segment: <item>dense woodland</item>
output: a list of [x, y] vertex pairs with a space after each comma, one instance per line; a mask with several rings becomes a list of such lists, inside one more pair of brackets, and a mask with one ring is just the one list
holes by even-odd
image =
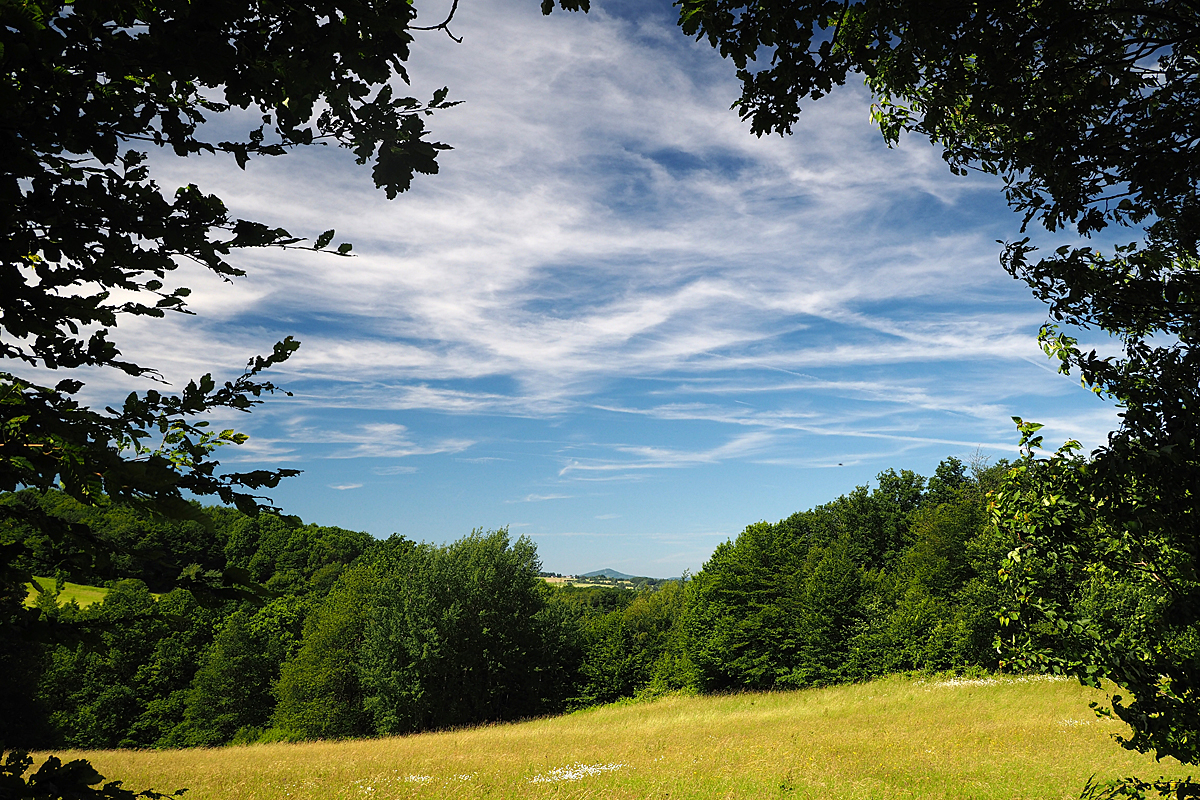
[[[10, 494], [2, 502], [37, 506], [80, 523], [119, 551], [154, 555], [202, 574], [244, 569], [264, 590], [258, 597], [226, 598], [172, 586], [174, 576], [147, 571], [146, 563], [112, 563], [92, 580], [112, 587], [103, 602], [81, 608], [46, 591], [35, 602], [56, 633], [53, 642], [6, 641], [2, 658], [4, 741], [28, 747], [169, 747], [392, 734], [557, 713], [595, 704], [671, 693], [794, 688], [866, 679], [900, 671], [994, 670], [1001, 594], [998, 572], [1011, 545], [988, 521], [987, 494], [1004, 472], [1004, 464], [969, 472], [951, 457], [928, 480], [909, 471], [884, 471], [874, 488], [864, 487], [776, 523], [758, 522], [718, 548], [698, 574], [650, 588], [553, 587], [539, 577], [541, 566], [532, 541], [480, 530], [446, 546], [369, 535], [268, 514], [252, 517], [228, 508], [206, 507], [199, 521], [152, 520], [119, 506], [86, 507], [58, 492]], [[72, 557], [70, 549], [41, 542], [35, 530], [10, 524], [3, 544], [25, 540], [35, 574], [55, 575]], [[1107, 605], [1108, 617], [1135, 616], [1129, 597], [1107, 602], [1083, 589], [1075, 602]]]

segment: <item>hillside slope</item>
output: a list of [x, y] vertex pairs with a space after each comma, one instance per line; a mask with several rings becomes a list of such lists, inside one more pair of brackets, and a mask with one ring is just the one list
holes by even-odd
[[695, 798], [837, 797], [842, 798], [1075, 798], [1090, 774], [1101, 780], [1129, 774], [1182, 776], [1188, 772], [1173, 760], [1160, 763], [1122, 750], [1109, 738], [1123, 726], [1094, 718], [1087, 701], [1104, 697], [1071, 682], [1034, 679], [932, 682], [893, 678], [873, 683], [799, 692], [663, 699], [652, 703], [606, 706], [561, 717], [516, 724], [376, 740], [261, 745], [189, 751], [105, 751], [86, 754], [106, 777], [124, 780], [127, 787], [189, 788], [188, 800], [315, 798]]
[[579, 577], [586, 578], [590, 578], [601, 577], [616, 580], [633, 580], [641, 576], [630, 575], [610, 568], [603, 569], [585, 573]]

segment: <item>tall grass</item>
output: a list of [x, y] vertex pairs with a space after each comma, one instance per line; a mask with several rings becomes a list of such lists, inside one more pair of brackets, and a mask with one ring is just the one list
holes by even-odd
[[1110, 739], [1124, 727], [1118, 722], [1095, 719], [1087, 703], [1105, 696], [1071, 682], [1027, 679], [945, 682], [892, 678], [866, 684], [796, 692], [704, 697], [674, 697], [643, 704], [605, 706], [562, 717], [463, 730], [375, 740], [259, 745], [206, 750], [85, 753], [102, 773], [133, 788], [190, 789], [186, 800], [308, 798], [704, 798], [1075, 798], [1088, 777], [1188, 775], [1174, 760], [1161, 762], [1123, 750]]

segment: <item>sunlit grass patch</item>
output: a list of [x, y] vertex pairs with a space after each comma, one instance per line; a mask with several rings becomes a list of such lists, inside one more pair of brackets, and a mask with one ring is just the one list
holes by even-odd
[[[57, 598], [60, 603], [76, 602], [81, 608], [102, 601], [109, 591], [105, 588], [67, 582]], [[39, 593], [33, 584], [26, 584], [27, 590], [25, 605], [30, 608], [35, 604]], [[53, 591], [56, 580], [52, 577], [35, 577], [35, 581], [46, 591]]]

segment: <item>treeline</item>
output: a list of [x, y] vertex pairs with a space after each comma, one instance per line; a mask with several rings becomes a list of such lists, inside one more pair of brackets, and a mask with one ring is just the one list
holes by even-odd
[[688, 653], [695, 667], [697, 686], [704, 691], [798, 687], [859, 680], [907, 670], [993, 669], [998, 666], [994, 646], [1001, 595], [997, 571], [1010, 546], [988, 522], [985, 494], [998, 482], [1004, 463], [970, 477], [957, 459], [946, 459], [928, 481], [909, 471], [880, 473], [875, 490], [860, 487], [830, 503], [773, 524], [750, 525], [735, 541], [720, 545], [689, 587], [689, 603], [683, 620]]
[[[999, 566], [1009, 547], [988, 523], [985, 497], [1004, 465], [970, 474], [957, 459], [946, 459], [928, 480], [908, 471], [880, 473], [875, 489], [865, 487], [777, 523], [757, 523], [719, 547], [697, 575], [649, 588], [555, 587], [542, 580], [536, 549], [528, 539], [478, 531], [445, 547], [307, 524], [266, 514], [253, 518], [225, 508], [205, 508], [195, 522], [148, 520], [125, 508], [82, 506], [58, 493], [8, 495], [2, 502], [32, 504], [81, 524], [122, 552], [160, 553], [209, 575], [235, 570], [271, 590], [267, 599], [196, 597], [140, 560], [106, 565], [92, 580], [112, 587], [103, 601], [84, 608], [60, 602], [53, 591], [37, 599], [46, 622], [81, 634], [64, 644], [4, 638], [0, 658], [6, 681], [0, 692], [4, 745], [36, 748], [165, 747], [393, 734], [549, 714], [625, 698], [683, 692], [799, 687], [857, 680], [899, 671], [995, 669]], [[33, 573], [54, 575], [73, 554], [33, 547]], [[13, 526], [0, 545], [21, 538], [36, 544], [38, 532]]]

